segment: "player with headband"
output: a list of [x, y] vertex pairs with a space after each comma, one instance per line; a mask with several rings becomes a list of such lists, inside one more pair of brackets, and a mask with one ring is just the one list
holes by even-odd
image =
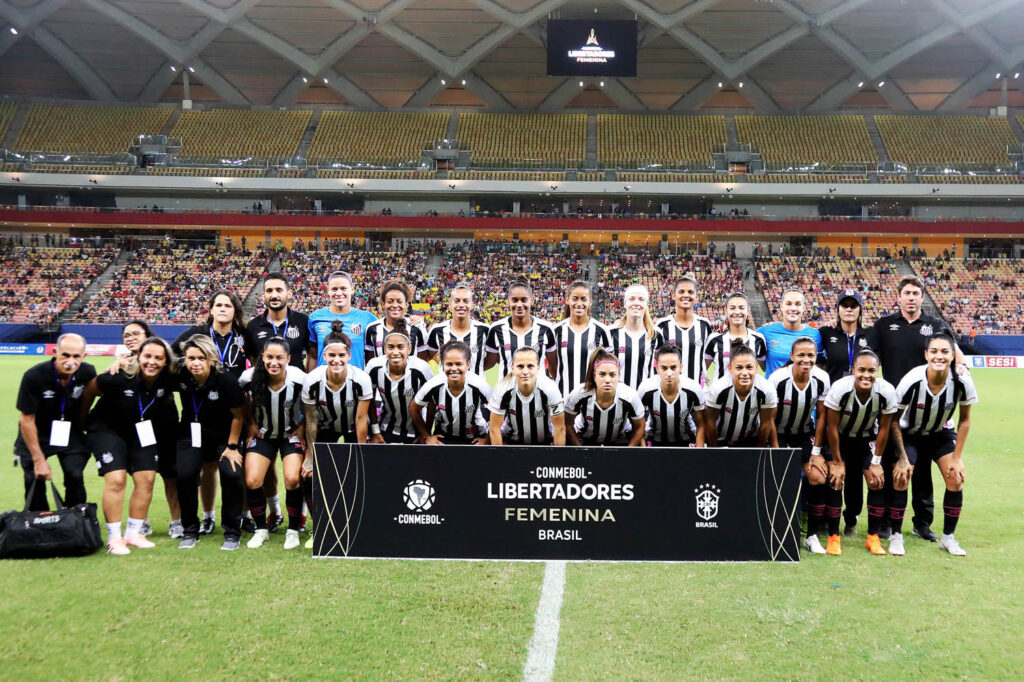
[[656, 328], [649, 312], [649, 292], [646, 286], [638, 284], [628, 286], [624, 293], [624, 314], [609, 330], [611, 351], [619, 362], [621, 382], [635, 391], [641, 383], [654, 373], [654, 362], [656, 349], [665, 343], [662, 335]]
[[591, 353], [584, 383], [573, 391], [565, 401], [565, 412], [570, 423], [565, 432], [568, 445], [616, 445], [643, 446], [645, 434], [644, 408], [636, 391], [620, 381], [619, 361], [616, 356], [601, 347]]
[[[340, 320], [343, 324], [343, 332], [351, 339], [354, 348], [365, 348], [365, 332], [368, 326], [378, 318], [370, 312], [352, 307], [352, 298], [355, 294], [354, 280], [350, 274], [342, 271], [334, 271], [328, 275], [326, 283], [329, 305], [313, 312], [309, 317], [310, 354], [316, 353], [317, 365], [325, 364], [323, 357], [324, 340], [333, 330], [333, 321]], [[349, 364], [362, 369], [365, 363], [363, 353], [358, 352], [350, 359]]]
[[384, 354], [367, 363], [366, 372], [380, 402], [380, 412], [377, 424], [371, 424], [373, 443], [411, 443], [417, 441], [416, 429], [412, 418], [412, 403], [416, 394], [434, 375], [429, 363], [411, 354], [411, 341], [404, 320], [397, 320], [392, 331], [386, 333], [383, 346]]

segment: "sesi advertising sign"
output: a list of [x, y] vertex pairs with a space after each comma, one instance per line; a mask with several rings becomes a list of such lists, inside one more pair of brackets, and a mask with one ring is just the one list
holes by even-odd
[[995, 356], [989, 355], [979, 356], [969, 356], [967, 363], [971, 368], [1011, 368], [1020, 369], [1024, 368], [1024, 356]]

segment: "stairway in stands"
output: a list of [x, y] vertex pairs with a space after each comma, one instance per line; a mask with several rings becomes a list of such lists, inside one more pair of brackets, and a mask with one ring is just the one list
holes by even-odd
[[111, 264], [76, 297], [54, 322], [58, 325], [71, 322], [74, 316], [78, 314], [89, 300], [91, 296], [102, 291], [106, 283], [110, 281], [117, 272], [126, 265], [133, 253], [128, 250], [122, 250]]
[[442, 255], [438, 254], [433, 254], [429, 256], [424, 272], [428, 276], [432, 278], [437, 275], [444, 260]]
[[7, 133], [0, 142], [0, 148], [7, 149], [11, 149], [25, 121], [30, 105], [26, 104], [19, 104], [15, 111], [15, 113]]
[[[927, 287], [925, 287], [924, 294], [924, 298], [922, 306], [924, 312], [930, 315], [938, 317], [942, 317], [938, 307], [934, 300], [928, 292]], [[897, 270], [901, 278], [905, 276], [914, 276], [921, 277], [918, 273], [914, 271], [907, 261], [901, 260], [894, 260]]]
[[598, 132], [597, 115], [588, 113], [586, 123], [585, 159], [587, 168], [597, 168], [597, 160]]
[[890, 161], [887, 151], [884, 146], [881, 136], [879, 132], [873, 115], [868, 114], [864, 116], [865, 123], [871, 140], [874, 147], [880, 163], [885, 163]]
[[319, 124], [322, 114], [322, 110], [317, 109], [313, 111], [312, 116], [296, 151], [296, 156], [300, 158], [305, 158], [313, 138], [316, 129]]
[[[255, 315], [256, 308], [262, 300], [262, 288], [260, 281], [257, 281], [256, 285], [253, 286], [249, 294], [243, 302], [243, 319], [248, 320]], [[270, 273], [275, 272], [281, 272], [283, 267], [282, 260], [279, 254], [275, 251], [272, 256], [272, 260], [268, 266], [266, 272]]]
[[750, 311], [757, 327], [772, 322], [771, 308], [763, 294], [756, 289], [756, 270], [757, 266], [752, 259], [736, 259], [738, 264], [745, 275], [749, 272], [749, 277], [744, 277], [744, 290], [749, 302]]

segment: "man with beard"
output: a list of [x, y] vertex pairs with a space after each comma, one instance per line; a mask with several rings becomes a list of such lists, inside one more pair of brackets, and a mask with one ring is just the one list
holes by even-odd
[[292, 292], [289, 283], [283, 274], [275, 272], [264, 277], [262, 299], [266, 309], [265, 313], [254, 317], [247, 323], [245, 332], [246, 338], [245, 346], [251, 363], [255, 367], [257, 358], [266, 340], [275, 336], [283, 338], [287, 341], [291, 357], [290, 364], [301, 370], [305, 371], [316, 366], [316, 359], [304, 355], [309, 345], [309, 319], [307, 315], [291, 309]]

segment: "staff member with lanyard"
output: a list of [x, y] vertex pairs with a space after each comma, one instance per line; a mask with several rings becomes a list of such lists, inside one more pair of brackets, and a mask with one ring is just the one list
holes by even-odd
[[[77, 334], [63, 334], [57, 340], [55, 358], [34, 366], [23, 375], [17, 398], [17, 408], [20, 413], [19, 432], [14, 445], [15, 456], [23, 468], [26, 497], [37, 479], [51, 480], [52, 474], [47, 458], [56, 454], [63, 470], [65, 488], [65, 504], [70, 507], [85, 502], [84, 469], [90, 454], [84, 438], [80, 416], [80, 400], [84, 388], [97, 374], [92, 364], [83, 362], [86, 348], [85, 339]], [[45, 484], [35, 485], [32, 497], [28, 502], [30, 511], [48, 511]]]
[[[885, 379], [895, 386], [899, 385], [906, 374], [921, 363], [930, 339], [935, 332], [944, 331], [953, 334], [952, 329], [944, 320], [924, 313], [922, 309], [924, 295], [922, 282], [917, 276], [905, 276], [899, 282], [897, 299], [898, 311], [878, 319], [874, 326], [877, 337], [877, 349]], [[934, 543], [939, 539], [930, 527], [934, 517], [933, 487], [930, 466], [920, 466], [915, 469], [911, 482], [911, 494], [913, 513], [913, 534]], [[954, 345], [955, 369], [959, 375], [966, 372], [962, 351]], [[887, 473], [886, 488], [887, 500], [891, 500], [892, 490], [891, 474]]]
[[266, 309], [265, 313], [253, 317], [247, 324], [245, 330], [245, 350], [251, 365], [255, 366], [258, 358], [258, 352], [266, 340], [272, 337], [283, 337], [289, 345], [291, 365], [306, 372], [316, 366], [315, 358], [311, 359], [305, 354], [309, 344], [309, 320], [308, 316], [291, 308], [292, 292], [288, 281], [281, 272], [267, 274], [263, 281], [262, 299]]
[[828, 374], [832, 383], [852, 373], [853, 361], [857, 351], [865, 349], [877, 349], [877, 337], [875, 328], [863, 328], [863, 302], [861, 294], [855, 289], [846, 289], [839, 294], [837, 305], [837, 318], [835, 326], [827, 326], [820, 329], [825, 359], [823, 367]]

